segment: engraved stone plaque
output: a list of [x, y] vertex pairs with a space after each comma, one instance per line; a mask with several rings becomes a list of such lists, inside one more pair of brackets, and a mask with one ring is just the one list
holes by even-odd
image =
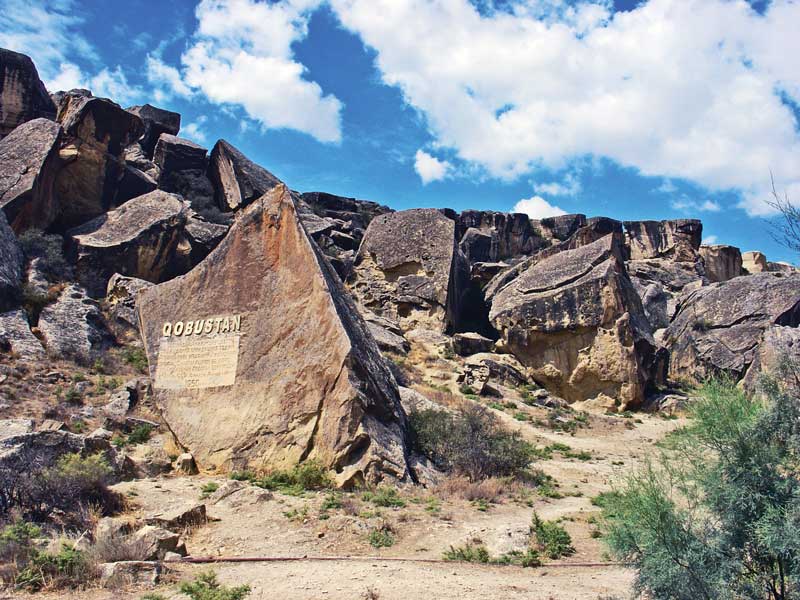
[[162, 338], [159, 349], [154, 387], [161, 389], [179, 390], [186, 389], [198, 389], [234, 385], [238, 363], [240, 335], [223, 335], [211, 337], [178, 337]]

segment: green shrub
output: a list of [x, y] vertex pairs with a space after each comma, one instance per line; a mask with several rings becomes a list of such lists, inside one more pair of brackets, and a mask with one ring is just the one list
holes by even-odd
[[521, 438], [520, 433], [509, 431], [502, 427], [492, 413], [479, 405], [471, 405], [454, 414], [433, 409], [412, 412], [409, 416], [413, 449], [428, 458], [439, 468], [465, 476], [474, 481], [495, 476], [521, 476], [525, 474], [534, 455], [532, 446]]
[[491, 561], [493, 564], [504, 565], [514, 565], [529, 568], [542, 566], [542, 562], [538, 551], [532, 548], [528, 548], [524, 553], [519, 551], [511, 551]]
[[251, 480], [257, 486], [271, 490], [278, 490], [292, 494], [297, 494], [307, 490], [316, 490], [332, 488], [334, 483], [327, 469], [316, 461], [311, 460], [297, 465], [289, 471], [276, 471], [262, 477], [256, 477]]
[[476, 395], [476, 390], [472, 387], [468, 385], [465, 384], [460, 386], [459, 391], [464, 395]]
[[571, 538], [568, 532], [560, 525], [554, 521], [545, 521], [539, 518], [538, 514], [534, 512], [532, 517], [531, 534], [534, 542], [538, 550], [542, 552], [551, 559], [556, 559], [574, 554], [575, 550], [572, 544]]
[[143, 348], [133, 347], [129, 347], [124, 350], [123, 357], [124, 361], [138, 371], [142, 373], [146, 372], [148, 365], [147, 357]]
[[46, 587], [51, 588], [62, 588], [69, 587], [74, 588], [86, 585], [94, 576], [93, 566], [84, 553], [65, 544], [58, 553], [54, 554], [33, 549], [25, 565], [20, 568], [15, 579], [16, 587], [33, 591], [39, 591]]
[[147, 442], [150, 438], [152, 434], [153, 428], [150, 424], [142, 424], [133, 429], [128, 436], [128, 444], [141, 444]]
[[192, 600], [242, 600], [249, 595], [251, 588], [247, 585], [243, 585], [235, 587], [228, 587], [218, 583], [215, 572], [205, 572], [197, 575], [193, 582], [185, 582], [180, 585], [180, 592], [188, 596]]
[[800, 581], [800, 476], [797, 463], [800, 452], [800, 403], [791, 383], [798, 379], [762, 382], [763, 397], [749, 397], [731, 381], [711, 380], [699, 390], [701, 398], [690, 407], [691, 423], [666, 440], [659, 455], [624, 480], [613, 503], [604, 507], [605, 539], [614, 555], [636, 570], [635, 591], [653, 598], [760, 598], [776, 600], [795, 597]]
[[473, 545], [469, 543], [458, 547], [451, 546], [442, 554], [445, 561], [455, 561], [481, 563], [489, 563], [491, 559], [489, 552], [485, 546], [481, 545]]
[[391, 531], [385, 528], [378, 528], [372, 530], [369, 535], [368, 538], [370, 545], [375, 548], [390, 547], [395, 544], [395, 538]]
[[205, 484], [201, 488], [201, 493], [200, 498], [204, 499], [208, 497], [219, 489], [219, 484], [215, 482], [210, 482]]
[[375, 492], [371, 491], [365, 492], [362, 496], [363, 500], [371, 502], [377, 506], [386, 507], [402, 507], [406, 506], [406, 502], [399, 495], [395, 488], [387, 486], [381, 486]]

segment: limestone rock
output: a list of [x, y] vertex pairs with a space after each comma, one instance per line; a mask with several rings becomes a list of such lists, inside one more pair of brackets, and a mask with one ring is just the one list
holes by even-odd
[[529, 383], [525, 367], [511, 355], [491, 353], [486, 352], [474, 354], [466, 359], [464, 365], [464, 372], [459, 381], [471, 387], [479, 394], [483, 395], [487, 391], [487, 387], [490, 383], [499, 384], [512, 388], [516, 388]]
[[4, 347], [17, 355], [23, 360], [35, 360], [44, 358], [45, 352], [40, 342], [31, 331], [27, 317], [23, 310], [19, 309], [0, 314], [0, 350]]
[[361, 304], [374, 312], [400, 321], [405, 330], [418, 322], [432, 323], [444, 330], [458, 330], [461, 309], [461, 302], [468, 285], [468, 268], [466, 259], [457, 247], [455, 239], [455, 222], [436, 209], [415, 209], [377, 216], [371, 222], [365, 234], [354, 269], [351, 288]]
[[469, 210], [461, 213], [458, 218], [460, 246], [470, 262], [495, 262], [510, 258], [528, 255], [550, 244], [525, 214]]
[[670, 258], [677, 262], [687, 261], [692, 262], [696, 260], [702, 236], [702, 224], [699, 220], [691, 219], [680, 219], [660, 221], [628, 221], [624, 222], [626, 233], [626, 246], [628, 254], [627, 258], [634, 260], [661, 258]]
[[198, 474], [198, 469], [196, 463], [192, 454], [188, 453], [183, 453], [176, 458], [173, 468], [179, 473], [186, 475], [194, 475]]
[[763, 253], [756, 251], [750, 251], [742, 253], [742, 266], [744, 270], [751, 274], [765, 272], [769, 271], [766, 257]]
[[195, 170], [204, 171], [206, 167], [206, 159], [207, 149], [189, 140], [165, 133], [162, 133], [159, 137], [154, 149], [153, 161], [160, 172], [160, 185], [171, 173], [188, 170]]
[[155, 526], [174, 531], [180, 531], [185, 528], [202, 525], [206, 523], [208, 519], [205, 504], [198, 503], [181, 506], [161, 512], [153, 513], [145, 516], [144, 520], [147, 525]]
[[[185, 276], [143, 291], [139, 299], [139, 312], [158, 405], [181, 446], [192, 452], [202, 470], [286, 467], [313, 458], [336, 471], [340, 485], [379, 480], [386, 473], [401, 479], [406, 473], [404, 434], [405, 423], [395, 383], [364, 323], [327, 262], [302, 228], [289, 192], [282, 184], [242, 211], [226, 237], [210, 256]], [[234, 363], [222, 386], [189, 388], [190, 381], [158, 373], [159, 362], [166, 346], [189, 342], [180, 330], [191, 321], [204, 332], [192, 338], [192, 343], [223, 342], [240, 346], [225, 358]], [[163, 337], [165, 323], [176, 323], [173, 339]], [[225, 322], [234, 323], [238, 331], [226, 331]]]
[[48, 355], [53, 358], [71, 360], [83, 365], [91, 365], [109, 343], [109, 337], [103, 326], [102, 316], [97, 303], [88, 296], [85, 289], [78, 285], [72, 284], [65, 287], [56, 301], [43, 309], [40, 315], [38, 326], [43, 338]]
[[397, 354], [406, 354], [410, 348], [408, 341], [402, 336], [389, 330], [374, 322], [367, 322], [368, 330], [375, 340], [380, 350], [391, 352]]
[[177, 551], [184, 548], [179, 548], [180, 542], [180, 535], [176, 533], [163, 528], [151, 525], [146, 525], [131, 535], [133, 542], [137, 544], [144, 549], [142, 558], [149, 561], [163, 559], [167, 552], [182, 553]]
[[20, 287], [22, 278], [23, 255], [14, 233], [7, 223], [4, 213], [0, 210], [0, 310], [8, 309], [16, 305], [21, 295]]
[[430, 400], [422, 394], [410, 388], [399, 386], [400, 396], [403, 408], [406, 413], [428, 410], [444, 410], [446, 409]]
[[64, 129], [67, 145], [61, 150], [61, 156], [67, 161], [57, 175], [56, 188], [61, 206], [60, 225], [66, 228], [73, 227], [102, 214], [111, 208], [116, 195], [116, 189], [125, 167], [123, 155], [124, 148], [141, 136], [143, 126], [140, 119], [109, 100], [101, 98], [68, 95], [60, 107], [58, 118]]
[[26, 55], [0, 48], [0, 139], [4, 138], [15, 128], [23, 123], [38, 118], [55, 119], [56, 108], [39, 76], [33, 61]]
[[259, 198], [265, 193], [281, 183], [273, 174], [251, 161], [236, 148], [224, 140], [219, 140], [212, 149], [208, 170], [209, 177], [214, 184], [216, 191], [216, 203], [220, 209], [228, 211], [238, 210]]
[[117, 206], [121, 205], [131, 199], [151, 192], [157, 188], [157, 182], [152, 176], [131, 165], [125, 165], [121, 179], [117, 188], [114, 203]]
[[154, 586], [160, 582], [161, 566], [158, 561], [120, 561], [111, 563], [103, 563], [99, 565], [100, 574], [99, 579], [101, 587], [108, 588], [121, 588], [136, 585], [143, 585]]
[[59, 145], [62, 135], [62, 129], [58, 124], [48, 119], [40, 118], [28, 122], [18, 127], [10, 134], [0, 141], [0, 205], [13, 229], [18, 232], [34, 227], [42, 229], [48, 228], [58, 216], [59, 206], [54, 190], [56, 178], [60, 163], [59, 154]]
[[552, 240], [559, 241], [565, 241], [581, 228], [587, 226], [587, 221], [585, 215], [581, 214], [568, 214], [540, 219], [539, 226], [543, 234]]
[[220, 242], [228, 232], [230, 226], [221, 224], [208, 222], [196, 215], [192, 215], [186, 222], [185, 233], [191, 247], [191, 261], [192, 265], [197, 264], [211, 252]]
[[116, 273], [110, 278], [107, 288], [105, 300], [105, 308], [109, 314], [108, 325], [118, 342], [128, 342], [138, 339], [139, 333], [138, 315], [136, 311], [136, 295], [142, 290], [152, 286], [153, 284], [145, 280], [124, 276]]
[[651, 377], [650, 369], [655, 353], [654, 340], [640, 300], [628, 278], [622, 261], [618, 235], [612, 234], [585, 246], [555, 254], [534, 264], [497, 292], [492, 301], [490, 319], [502, 338], [502, 345], [533, 371], [533, 380], [571, 402], [582, 401], [602, 393], [617, 400], [620, 406], [634, 407], [642, 402]]
[[704, 245], [700, 247], [700, 254], [703, 259], [706, 275], [711, 283], [722, 282], [727, 281], [742, 274], [742, 256], [740, 250], [734, 246], [724, 245]]
[[183, 231], [190, 213], [189, 205], [178, 196], [158, 190], [132, 200], [112, 211], [68, 232], [71, 253], [75, 258], [77, 279], [84, 285], [92, 296], [100, 297], [106, 293], [108, 282], [115, 273], [157, 283], [186, 272], [191, 266], [191, 246]]
[[187, 169], [170, 172], [160, 178], [160, 188], [179, 195], [189, 202], [194, 210], [202, 212], [219, 212], [214, 202], [214, 187], [203, 169]]
[[453, 337], [453, 350], [458, 354], [462, 356], [467, 356], [478, 353], [486, 352], [490, 352], [494, 344], [492, 340], [473, 332], [467, 332], [465, 333], [456, 333]]
[[760, 376], [769, 376], [774, 377], [780, 381], [782, 377], [781, 371], [784, 366], [784, 361], [790, 361], [795, 365], [800, 365], [800, 328], [776, 325], [772, 325], [765, 330], [753, 361], [746, 374], [745, 381], [746, 388], [752, 391], [758, 388]]
[[177, 135], [180, 129], [181, 117], [178, 113], [155, 107], [149, 104], [145, 104], [140, 106], [131, 106], [127, 110], [141, 119], [143, 126], [143, 133], [139, 142], [146, 156], [152, 158], [157, 141], [162, 133]]
[[626, 263], [627, 272], [640, 298], [648, 320], [654, 330], [666, 328], [670, 323], [682, 294], [707, 283], [704, 270], [700, 262], [679, 262], [664, 258], [660, 259], [632, 260]]
[[800, 274], [759, 273], [754, 275], [740, 277], [694, 290], [681, 300], [676, 314], [664, 336], [664, 343], [670, 352], [670, 376], [676, 380], [697, 381], [714, 374], [724, 373], [737, 379], [742, 377], [756, 356], [763, 332], [773, 325], [796, 327], [800, 324]]

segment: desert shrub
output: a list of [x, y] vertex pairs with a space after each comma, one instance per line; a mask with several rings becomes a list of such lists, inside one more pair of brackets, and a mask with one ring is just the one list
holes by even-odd
[[62, 251], [63, 241], [62, 237], [56, 234], [47, 234], [40, 230], [34, 229], [29, 229], [19, 235], [18, 240], [25, 256], [28, 261], [39, 258], [39, 268], [50, 281], [59, 281], [71, 279], [72, 274], [72, 268], [66, 260]]
[[39, 591], [46, 588], [57, 589], [69, 587], [74, 588], [86, 585], [95, 575], [94, 565], [84, 553], [65, 544], [57, 553], [43, 552], [37, 549], [33, 548], [25, 562], [19, 566], [14, 583], [16, 587], [33, 591]]
[[514, 565], [529, 568], [542, 566], [542, 561], [538, 551], [532, 548], [528, 548], [525, 552], [517, 551], [512, 551], [502, 555], [491, 561], [495, 564], [504, 565]]
[[152, 434], [153, 427], [148, 424], [143, 424], [134, 428], [128, 436], [128, 443], [133, 444], [139, 444], [147, 442], [150, 438]]
[[482, 545], [475, 545], [468, 543], [459, 547], [450, 546], [443, 554], [444, 560], [451, 561], [471, 562], [480, 563], [489, 563], [491, 559], [488, 549]]
[[468, 478], [463, 476], [450, 476], [436, 486], [437, 493], [446, 497], [455, 497], [472, 502], [480, 500], [492, 503], [497, 502], [506, 493], [515, 489], [515, 484], [507, 479], [489, 478], [477, 481], [472, 481]]
[[797, 466], [800, 455], [800, 403], [790, 389], [770, 380], [763, 383], [764, 399], [748, 396], [731, 381], [713, 380], [700, 388], [701, 399], [690, 408], [691, 423], [668, 438], [662, 446], [660, 455], [626, 478], [613, 503], [613, 510], [605, 509], [605, 539], [615, 556], [636, 569], [635, 592], [653, 598], [689, 599], [748, 598], [784, 599], [795, 596], [800, 588], [800, 477]]
[[55, 290], [42, 293], [33, 286], [27, 284], [23, 286], [21, 302], [24, 310], [27, 315], [31, 325], [34, 326], [38, 325], [40, 314], [45, 307], [54, 302], [58, 297], [58, 292]]
[[0, 514], [19, 513], [23, 518], [37, 522], [57, 521], [60, 525], [70, 529], [87, 529], [91, 520], [91, 512], [95, 510], [105, 515], [115, 512], [121, 508], [121, 497], [107, 487], [113, 471], [100, 453], [85, 457], [75, 453], [61, 456], [55, 466], [25, 473], [13, 472], [0, 472]]
[[505, 430], [490, 412], [478, 405], [470, 405], [455, 413], [431, 409], [412, 412], [409, 416], [414, 451], [424, 455], [441, 469], [465, 476], [474, 481], [494, 476], [518, 476], [525, 473], [533, 457], [533, 447], [520, 437], [519, 433]]
[[387, 486], [380, 486], [377, 490], [364, 492], [361, 499], [382, 507], [402, 507], [406, 506], [406, 502], [399, 495], [395, 488]]
[[143, 348], [133, 347], [127, 347], [123, 353], [123, 360], [128, 364], [138, 371], [142, 373], [146, 372], [148, 365], [147, 357]]
[[390, 547], [396, 542], [393, 534], [389, 529], [383, 528], [376, 528], [371, 531], [368, 537], [368, 540], [371, 546], [375, 548]]
[[535, 511], [532, 518], [531, 529], [532, 539], [538, 550], [542, 552], [549, 558], [554, 560], [562, 557], [571, 555], [575, 552], [570, 535], [561, 525], [554, 521], [546, 521], [541, 519]]
[[151, 545], [147, 540], [135, 537], [122, 531], [114, 529], [96, 535], [88, 554], [97, 563], [102, 563], [124, 561], [137, 561], [146, 560], [151, 553], [152, 549]]
[[251, 588], [247, 585], [232, 587], [225, 586], [219, 583], [214, 572], [205, 572], [197, 575], [193, 581], [182, 583], [179, 588], [180, 592], [188, 596], [192, 600], [242, 600], [249, 595]]
[[332, 488], [334, 483], [328, 471], [317, 461], [311, 460], [295, 465], [290, 471], [275, 471], [262, 477], [254, 477], [250, 480], [257, 486], [271, 490], [278, 490], [288, 493], [296, 494], [306, 490], [316, 490]]

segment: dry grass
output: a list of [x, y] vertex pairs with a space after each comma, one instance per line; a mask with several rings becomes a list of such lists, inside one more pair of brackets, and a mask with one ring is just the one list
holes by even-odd
[[415, 385], [414, 389], [433, 402], [443, 407], [451, 409], [459, 409], [465, 404], [463, 397], [454, 393], [422, 385]]
[[135, 561], [146, 560], [152, 552], [151, 545], [144, 540], [135, 538], [131, 535], [127, 534], [122, 531], [112, 531], [97, 536], [89, 551], [90, 555], [95, 562], [99, 563], [125, 561]]
[[504, 496], [508, 496], [518, 492], [521, 484], [502, 478], [490, 478], [474, 482], [465, 477], [457, 476], [451, 476], [440, 483], [434, 490], [437, 495], [444, 498], [456, 498], [468, 501], [482, 500], [492, 503], [499, 502]]

